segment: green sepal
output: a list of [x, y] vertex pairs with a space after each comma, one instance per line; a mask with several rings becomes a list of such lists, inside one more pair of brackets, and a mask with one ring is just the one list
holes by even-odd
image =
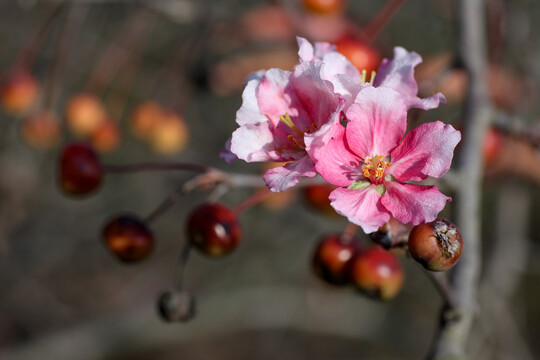
[[361, 190], [365, 189], [371, 185], [371, 184], [369, 181], [365, 180], [360, 180], [353, 182], [348, 188], [348, 189], [357, 190]]

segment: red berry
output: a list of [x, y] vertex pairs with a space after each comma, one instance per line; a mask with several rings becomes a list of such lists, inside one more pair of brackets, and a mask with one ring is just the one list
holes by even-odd
[[351, 38], [344, 38], [336, 42], [337, 50], [347, 58], [359, 71], [366, 70], [367, 74], [366, 81], [370, 81], [371, 71], [376, 71], [378, 68], [381, 61], [381, 57], [378, 51], [370, 45], [357, 39]]
[[463, 245], [463, 241], [460, 233], [458, 229], [454, 224], [447, 220], [442, 218], [437, 218], [432, 222], [416, 226], [411, 230], [408, 242], [409, 252], [413, 258], [427, 269], [433, 271], [446, 271], [455, 265], [461, 256]]
[[102, 181], [103, 171], [99, 157], [94, 149], [88, 144], [79, 142], [75, 142], [65, 146], [62, 152], [60, 160], [60, 186], [64, 192], [73, 195], [84, 195], [90, 193], [99, 187]]
[[388, 300], [396, 296], [402, 287], [404, 276], [401, 264], [394, 254], [377, 245], [357, 254], [353, 259], [350, 266], [350, 276], [351, 280], [360, 291], [371, 297], [383, 300]]
[[332, 234], [323, 237], [318, 244], [313, 257], [313, 269], [319, 277], [329, 283], [336, 285], [342, 285], [347, 283], [349, 279], [348, 274], [349, 266], [355, 254], [360, 251], [360, 245], [357, 239], [345, 239], [339, 234]]
[[114, 217], [106, 223], [102, 233], [105, 243], [108, 249], [120, 260], [126, 262], [135, 262], [144, 259], [152, 252], [154, 245], [154, 238], [152, 233], [148, 228], [145, 223], [136, 216], [128, 214], [123, 214]]
[[230, 209], [220, 204], [214, 203], [206, 203], [201, 205], [193, 211], [189, 217], [187, 224], [187, 235], [192, 245], [205, 254], [213, 256], [219, 256], [227, 254], [234, 250], [237, 246], [241, 239], [242, 232], [234, 212]]
[[308, 11], [319, 14], [331, 14], [339, 12], [344, 8], [344, 0], [302, 0], [303, 5]]
[[310, 185], [303, 188], [303, 193], [306, 203], [310, 205], [314, 209], [324, 214], [333, 216], [337, 215], [333, 207], [331, 206], [329, 198], [330, 193], [337, 187], [327, 184], [322, 184], [320, 185]]

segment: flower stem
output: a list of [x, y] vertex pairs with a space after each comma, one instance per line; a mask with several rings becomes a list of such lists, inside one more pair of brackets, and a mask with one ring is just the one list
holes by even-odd
[[233, 212], [237, 215], [246, 210], [258, 204], [268, 197], [272, 195], [272, 192], [268, 188], [264, 187], [255, 192], [249, 197], [242, 202], [233, 209]]

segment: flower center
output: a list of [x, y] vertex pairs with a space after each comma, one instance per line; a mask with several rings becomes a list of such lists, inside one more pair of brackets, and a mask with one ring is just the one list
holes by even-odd
[[304, 134], [310, 134], [313, 132], [319, 130], [315, 123], [311, 123], [311, 127], [306, 127], [305, 131], [301, 131], [293, 122], [290, 117], [288, 113], [283, 114], [285, 115], [280, 115], [280, 120], [292, 130], [294, 134], [289, 134], [287, 137], [290, 142], [297, 147], [301, 149], [305, 149]]
[[362, 166], [362, 172], [365, 177], [369, 179], [371, 183], [377, 184], [381, 184], [383, 181], [386, 168], [391, 166], [392, 164], [386, 161], [382, 155], [376, 155], [371, 157], [366, 157]]

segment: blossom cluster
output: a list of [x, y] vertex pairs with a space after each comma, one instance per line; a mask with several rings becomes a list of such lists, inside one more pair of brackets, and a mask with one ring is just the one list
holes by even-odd
[[402, 223], [416, 225], [434, 220], [450, 198], [441, 193], [437, 187], [414, 183], [430, 177], [440, 177], [449, 170], [454, 150], [462, 135], [451, 126], [438, 121], [423, 124], [407, 133], [407, 111], [412, 108], [427, 110], [435, 108], [446, 101], [441, 93], [423, 99], [418, 97], [418, 87], [414, 77], [414, 67], [421, 62], [421, 57], [400, 47], [395, 47], [393, 60], [385, 59], [369, 81], [365, 72], [360, 72], [329, 43], [311, 43], [299, 37], [299, 62], [292, 71], [276, 69], [254, 73], [248, 78], [236, 119], [239, 126], [228, 143], [229, 150], [223, 157], [229, 161], [237, 157], [247, 162], [283, 162], [287, 164], [266, 171], [263, 178], [271, 191], [280, 192], [296, 185], [301, 177], [313, 177], [318, 174], [329, 183], [338, 186], [330, 195], [331, 204], [337, 212], [361, 227], [367, 233], [374, 232], [392, 216]]

